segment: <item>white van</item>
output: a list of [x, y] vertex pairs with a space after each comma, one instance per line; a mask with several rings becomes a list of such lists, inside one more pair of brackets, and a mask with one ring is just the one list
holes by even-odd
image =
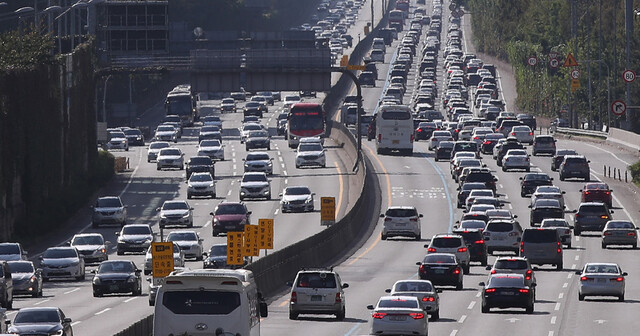
[[377, 153], [380, 154], [398, 150], [401, 154], [412, 155], [413, 151], [414, 133], [414, 128], [412, 111], [408, 106], [402, 105], [382, 105], [377, 112], [376, 119], [376, 145]]
[[386, 46], [383, 38], [374, 38], [372, 44], [372, 49], [379, 49], [383, 51], [384, 52], [386, 52]]
[[153, 336], [186, 335], [225, 335], [260, 336], [260, 317], [267, 317], [267, 305], [258, 291], [251, 271], [240, 269], [236, 270], [222, 269], [200, 269], [169, 275], [157, 294], [154, 316]]

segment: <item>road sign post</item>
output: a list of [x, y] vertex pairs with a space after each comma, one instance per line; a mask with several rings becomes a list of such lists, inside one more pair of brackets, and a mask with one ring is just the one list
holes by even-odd
[[321, 225], [328, 226], [335, 224], [335, 197], [321, 197]]
[[580, 80], [575, 78], [571, 80], [571, 91], [574, 92], [579, 88], [580, 88]]
[[244, 265], [243, 254], [243, 232], [227, 232], [227, 265]]
[[173, 242], [152, 242], [152, 268], [153, 278], [163, 278], [167, 276], [174, 270], [173, 247]]
[[244, 237], [243, 246], [243, 256], [247, 256], [251, 257], [255, 256], [259, 256], [258, 241], [259, 229], [258, 225], [245, 225], [244, 230], [243, 239]]
[[274, 230], [273, 219], [259, 219], [258, 230], [258, 249], [273, 249], [273, 244]]
[[617, 100], [613, 102], [611, 106], [611, 111], [614, 115], [619, 116], [625, 114], [627, 107], [626, 103], [623, 101], [621, 100]]

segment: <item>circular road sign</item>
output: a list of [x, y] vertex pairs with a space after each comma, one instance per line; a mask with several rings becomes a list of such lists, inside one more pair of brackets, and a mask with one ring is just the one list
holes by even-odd
[[574, 79], [579, 79], [580, 77], [580, 71], [577, 69], [573, 69], [571, 72], [571, 77]]
[[451, 14], [454, 18], [460, 18], [464, 15], [464, 11], [461, 9], [457, 9], [459, 10], [452, 11]]
[[554, 69], [558, 68], [560, 64], [559, 65], [559, 60], [556, 58], [551, 58], [549, 61], [549, 66]]
[[623, 79], [626, 83], [630, 83], [634, 81], [636, 78], [636, 73], [632, 70], [625, 70], [623, 73]]
[[537, 59], [535, 56], [532, 56], [527, 59], [527, 64], [531, 66], [535, 66], [536, 65], [538, 60]]
[[621, 100], [617, 100], [613, 102], [611, 106], [611, 110], [614, 115], [619, 116], [623, 115], [626, 111], [626, 109], [627, 107], [625, 102]]
[[450, 11], [452, 11], [452, 12], [456, 10], [457, 9], [457, 5], [456, 4], [452, 2], [449, 6]]

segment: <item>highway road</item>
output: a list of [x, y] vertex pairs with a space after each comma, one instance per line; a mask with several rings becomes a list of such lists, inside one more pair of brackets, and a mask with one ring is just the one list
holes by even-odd
[[[607, 334], [630, 335], [635, 333], [640, 324], [634, 316], [640, 301], [640, 276], [637, 272], [638, 251], [625, 248], [600, 249], [600, 234], [587, 234], [573, 238], [573, 248], [564, 250], [564, 269], [560, 271], [548, 266], [542, 266], [536, 272], [538, 283], [534, 314], [525, 314], [523, 310], [494, 310], [488, 314], [481, 313], [481, 288], [478, 283], [487, 279], [488, 271], [476, 264], [471, 267], [471, 274], [465, 275], [463, 291], [456, 291], [446, 287], [441, 297], [440, 320], [429, 324], [430, 335], [469, 335], [488, 334], [511, 335], [588, 335]], [[284, 335], [343, 335], [348, 336], [368, 334], [371, 312], [364, 307], [374, 303], [396, 280], [417, 278], [416, 261], [420, 261], [426, 253], [424, 245], [433, 234], [449, 232], [453, 223], [461, 217], [462, 211], [454, 207], [457, 184], [449, 177], [449, 162], [435, 162], [426, 142], [416, 142], [413, 157], [376, 155], [374, 143], [364, 141], [364, 152], [373, 163], [380, 180], [383, 210], [390, 205], [412, 205], [425, 215], [421, 222], [423, 241], [399, 239], [380, 240], [381, 223], [368, 241], [346, 261], [335, 268], [344, 282], [350, 283], [346, 290], [346, 317], [344, 321], [335, 321], [333, 316], [301, 316], [296, 322], [288, 319], [288, 295], [283, 296], [270, 305], [270, 316], [262, 321], [262, 334], [267, 336]], [[592, 180], [602, 179], [614, 188], [614, 219], [630, 219], [636, 224], [640, 223], [638, 188], [602, 176], [602, 165], [623, 168], [639, 159], [637, 155], [615, 148], [587, 141], [558, 138], [558, 148], [572, 148], [591, 159]], [[577, 300], [578, 277], [574, 274], [585, 262], [618, 262], [623, 270], [629, 272], [625, 302], [618, 302], [612, 298]], [[519, 178], [524, 172], [502, 172], [489, 155], [483, 159], [498, 178], [498, 192], [506, 203], [505, 207], [517, 215], [524, 228], [528, 227], [530, 199], [520, 197]], [[554, 183], [566, 191], [565, 198], [568, 210], [576, 209], [579, 204], [582, 181], [559, 181], [557, 173], [550, 170], [550, 157], [532, 157], [532, 170], [544, 172], [555, 178]], [[515, 86], [512, 73], [500, 73], [501, 91], [509, 109], [515, 105]], [[376, 87], [363, 89], [365, 111], [374, 110], [385, 84], [378, 80]], [[386, 73], [394, 48], [387, 48], [386, 63], [378, 69], [381, 74]], [[408, 103], [416, 73], [410, 75], [404, 101]], [[443, 43], [449, 13], [445, 1]], [[572, 224], [574, 215], [568, 211], [565, 216]], [[427, 1], [426, 8], [431, 8], [431, 2]], [[496, 258], [490, 256], [489, 265]], [[465, 41], [471, 40], [467, 33]]]

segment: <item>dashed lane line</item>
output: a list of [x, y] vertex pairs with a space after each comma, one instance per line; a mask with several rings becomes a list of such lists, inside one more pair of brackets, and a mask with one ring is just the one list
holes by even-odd
[[104, 313], [112, 309], [110, 308], [106, 308], [94, 314], [95, 315], [99, 315]]

